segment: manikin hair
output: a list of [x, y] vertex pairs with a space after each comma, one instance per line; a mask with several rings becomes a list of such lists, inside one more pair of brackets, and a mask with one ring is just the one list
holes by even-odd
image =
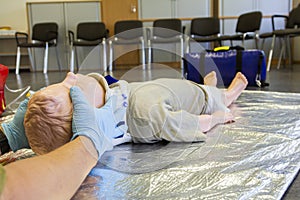
[[57, 148], [70, 141], [72, 134], [72, 114], [73, 110], [70, 98], [66, 99], [61, 96], [46, 95], [41, 92], [36, 92], [32, 97], [28, 103], [28, 107], [27, 111], [25, 115], [24, 122], [25, 132], [29, 142], [29, 144], [33, 151], [38, 154], [44, 154], [49, 152]]
[[[73, 107], [70, 96], [68, 87], [64, 84], [59, 85], [55, 84], [56, 86], [52, 85], [52, 89], [48, 88], [39, 91], [33, 94], [29, 102], [24, 121], [25, 132], [30, 146], [35, 153], [40, 154], [45, 154], [69, 142], [72, 136], [72, 121]], [[92, 95], [88, 92], [93, 91], [94, 83], [101, 85], [101, 89], [96, 91], [105, 94], [105, 92], [108, 88], [108, 85], [105, 79], [102, 75], [96, 73], [92, 73], [87, 75], [93, 79], [91, 80], [97, 80], [92, 83], [83, 82], [88, 80], [81, 76], [81, 82], [76, 82], [76, 85], [80, 87], [84, 91], [86, 91], [87, 95]], [[68, 74], [67, 77], [74, 78], [74, 74]]]

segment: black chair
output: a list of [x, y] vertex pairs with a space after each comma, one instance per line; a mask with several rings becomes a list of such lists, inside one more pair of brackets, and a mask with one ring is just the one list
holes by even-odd
[[[153, 23], [152, 36], [150, 29], [147, 29], [148, 47], [148, 63], [152, 63], [152, 49], [154, 44], [161, 43], [180, 43], [180, 56], [183, 57], [184, 50], [184, 28], [180, 19], [172, 18], [168, 19], [159, 19], [154, 21]], [[183, 67], [182, 58], [181, 60], [181, 67]]]
[[108, 31], [106, 28], [105, 24], [102, 22], [82, 22], [77, 25], [76, 40], [75, 37], [74, 32], [70, 30], [68, 31], [69, 35], [70, 51], [71, 51], [70, 62], [70, 71], [73, 72], [74, 70], [74, 53], [76, 54], [77, 72], [79, 63], [77, 54], [76, 47], [90, 47], [100, 45], [102, 45], [103, 49], [103, 67], [106, 72], [107, 65], [106, 56], [106, 39], [108, 36]]
[[[262, 43], [262, 47], [260, 48], [263, 48], [265, 39], [270, 38], [272, 38], [271, 47], [269, 53], [267, 68], [267, 71], [269, 71], [271, 66], [272, 59], [273, 53], [275, 46], [276, 38], [279, 38], [282, 42], [282, 46], [280, 52], [279, 60], [278, 62], [277, 69], [279, 69], [283, 55], [286, 55], [286, 50], [288, 55], [290, 65], [292, 61], [291, 57], [291, 53], [290, 38], [300, 36], [300, 6], [297, 7], [293, 9], [292, 9], [288, 16], [282, 15], [273, 15], [271, 19], [272, 21], [272, 32], [262, 33], [259, 37], [263, 40]], [[285, 21], [285, 27], [280, 29], [279, 30], [276, 26], [276, 21], [280, 20], [280, 19]]]
[[205, 17], [201, 18], [196, 18], [192, 19], [191, 24], [190, 33], [190, 37], [187, 38], [187, 43], [188, 47], [187, 51], [190, 51], [190, 43], [193, 41], [201, 43], [214, 42], [218, 42], [220, 47], [221, 46], [220, 35], [220, 21], [218, 18], [210, 17]]
[[[45, 49], [44, 56], [44, 64], [43, 73], [45, 74], [47, 73], [48, 63], [48, 55], [49, 47], [57, 47], [58, 31], [58, 27], [57, 23], [38, 23], [33, 26], [31, 40], [30, 42], [29, 37], [27, 33], [20, 32], [16, 32], [15, 35], [17, 46], [16, 72], [14, 73], [19, 74], [20, 63], [21, 53], [21, 48], [27, 48], [28, 50], [31, 65], [34, 71], [36, 70], [35, 65], [35, 63], [32, 54], [32, 48], [43, 48]], [[58, 54], [57, 48], [55, 48], [56, 50], [57, 63], [59, 68], [61, 71], [61, 67]]]
[[114, 45], [126, 45], [139, 44], [141, 45], [142, 57], [142, 62], [144, 67], [145, 67], [146, 61], [145, 42], [144, 38], [143, 25], [142, 21], [138, 20], [123, 20], [121, 21], [117, 21], [114, 26], [114, 35], [109, 42], [110, 55], [109, 64], [109, 69], [111, 72], [113, 67], [114, 51]]
[[230, 40], [231, 44], [232, 47], [233, 45], [233, 41], [242, 41], [242, 45], [244, 48], [244, 44], [245, 40], [254, 40], [255, 42], [256, 48], [258, 48], [258, 42], [259, 36], [258, 32], [260, 28], [262, 17], [262, 13], [259, 11], [253, 11], [255, 12], [251, 12], [245, 13], [239, 16], [238, 19], [236, 27], [236, 34], [232, 35], [225, 35], [220, 37], [221, 41], [228, 40]]

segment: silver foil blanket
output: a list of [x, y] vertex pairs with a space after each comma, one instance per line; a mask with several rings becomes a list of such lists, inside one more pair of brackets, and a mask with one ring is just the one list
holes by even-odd
[[235, 123], [218, 126], [207, 133], [207, 141], [202, 143], [168, 143], [146, 144], [125, 144], [118, 146], [111, 152], [106, 152], [100, 161], [90, 174], [72, 199], [199, 199], [280, 199], [291, 183], [299, 170], [300, 164], [300, 94], [253, 91], [245, 91], [231, 108], [235, 116]]
[[[112, 151], [105, 153], [102, 158], [88, 176], [72, 199], [165, 199], [269, 199], [280, 199], [294, 179], [300, 168], [300, 94], [254, 91], [245, 91], [231, 108], [235, 116], [235, 123], [220, 125], [208, 132], [206, 142], [198, 143], [170, 143], [164, 142], [153, 144], [125, 144], [118, 146]], [[0, 162], [4, 164], [28, 157], [34, 156], [31, 150], [23, 149], [15, 153], [11, 152], [0, 156]], [[1, 118], [1, 122], [10, 120], [12, 116]]]
[[72, 199], [75, 199], [183, 199], [280, 199], [291, 183], [299, 170], [300, 164], [300, 94], [254, 91], [245, 91], [231, 108], [235, 116], [235, 123], [217, 126], [207, 134], [207, 141], [200, 143], [171, 143], [143, 144], [125, 144], [118, 146], [111, 152], [106, 152], [98, 164], [92, 171]]

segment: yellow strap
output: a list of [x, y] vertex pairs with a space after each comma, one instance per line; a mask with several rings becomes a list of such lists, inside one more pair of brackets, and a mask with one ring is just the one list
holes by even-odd
[[220, 46], [222, 47], [218, 47], [214, 48], [214, 51], [226, 51], [230, 49], [230, 46]]

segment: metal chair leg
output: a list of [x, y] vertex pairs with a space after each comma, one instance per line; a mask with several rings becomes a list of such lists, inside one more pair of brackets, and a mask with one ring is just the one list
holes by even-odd
[[271, 71], [270, 70], [272, 59], [274, 49], [276, 37], [275, 33], [272, 38], [271, 48], [270, 48], [268, 60], [267, 67], [267, 71]]
[[143, 70], [147, 69], [146, 68], [146, 58], [145, 45], [143, 37], [141, 40], [142, 55], [142, 60]]
[[35, 62], [33, 57], [32, 50], [31, 48], [28, 48], [28, 53], [31, 65], [33, 69], [33, 71], [36, 71]]
[[70, 58], [70, 72], [74, 72], [74, 47], [73, 46], [69, 47], [71, 48], [71, 52], [70, 50], [71, 53]]
[[180, 61], [181, 69], [183, 72], [184, 65], [183, 61], [184, 53], [184, 41], [182, 36], [180, 39], [180, 58], [181, 56]]
[[152, 49], [151, 42], [152, 41], [148, 40], [148, 63], [149, 65], [152, 61]]
[[185, 50], [186, 48], [185, 52], [188, 53], [190, 52], [191, 41], [190, 37], [187, 37], [186, 42], [186, 46]]
[[16, 69], [15, 74], [19, 74], [20, 63], [20, 59], [21, 55], [20, 47], [17, 47], [17, 52], [16, 65]]
[[113, 42], [111, 41], [109, 41], [109, 71], [111, 72], [113, 68], [113, 50], [114, 46], [113, 48]]
[[103, 69], [105, 73], [107, 70], [107, 57], [106, 53], [107, 51], [106, 46], [106, 42], [103, 38], [102, 44], [103, 50]]
[[280, 52], [279, 59], [277, 65], [277, 69], [281, 68], [280, 67], [282, 58], [286, 47], [285, 44], [285, 42], [283, 42], [281, 46], [282, 46]]
[[49, 45], [47, 41], [46, 43], [44, 55], [44, 66], [43, 73], [46, 74], [47, 73], [48, 63], [48, 57]]

